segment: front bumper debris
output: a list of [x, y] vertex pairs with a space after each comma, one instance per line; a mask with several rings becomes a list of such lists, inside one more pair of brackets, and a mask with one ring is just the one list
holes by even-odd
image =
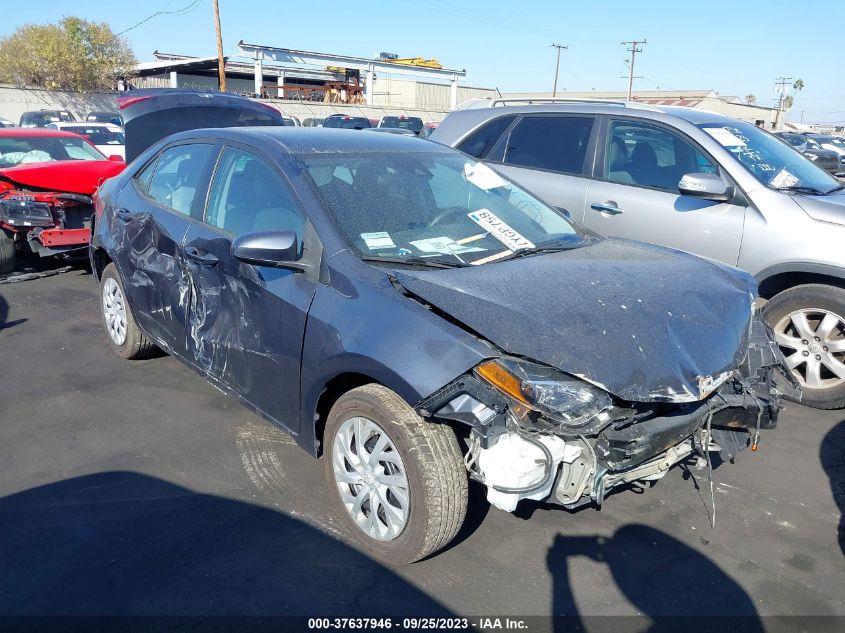
[[551, 431], [555, 425], [529, 422], [505, 395], [472, 375], [464, 375], [420, 403], [416, 410], [424, 417], [457, 422], [470, 428], [465, 462], [470, 476], [488, 486], [487, 499], [498, 508], [512, 512], [522, 499], [545, 500], [572, 508], [591, 503], [601, 505], [608, 490], [627, 483], [652, 482], [662, 478], [671, 467], [694, 454], [705, 457], [715, 452], [726, 462], [750, 445], [755, 451], [761, 429], [774, 429], [782, 406], [782, 395], [801, 396], [766, 325], [756, 315], [750, 324], [749, 346], [742, 362], [715, 391], [696, 403], [626, 402], [615, 400], [606, 424], [588, 436]]

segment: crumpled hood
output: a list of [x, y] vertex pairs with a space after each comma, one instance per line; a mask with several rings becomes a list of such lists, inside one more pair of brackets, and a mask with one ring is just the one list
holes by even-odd
[[36, 188], [50, 191], [92, 195], [101, 182], [123, 171], [126, 167], [125, 163], [113, 161], [101, 160], [84, 161], [79, 160], [30, 163], [0, 169], [0, 177], [9, 180], [19, 186]]
[[627, 401], [694, 401], [706, 396], [728, 371], [735, 370], [746, 354], [756, 284], [749, 274], [681, 252], [634, 242], [607, 239], [574, 250], [464, 268], [418, 271], [396, 270], [395, 277], [406, 290], [452, 317], [512, 355], [530, 358], [584, 379]]
[[845, 188], [843, 190], [823, 196], [797, 195], [793, 197], [795, 201], [808, 215], [814, 219], [827, 222], [845, 225]]

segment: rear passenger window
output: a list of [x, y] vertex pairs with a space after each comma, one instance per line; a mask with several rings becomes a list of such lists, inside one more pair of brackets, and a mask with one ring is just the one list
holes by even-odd
[[558, 116], [526, 116], [515, 126], [510, 135], [505, 153], [505, 163], [517, 166], [535, 168], [579, 175], [583, 173], [588, 146], [594, 123], [593, 117]]
[[279, 229], [290, 229], [296, 233], [301, 245], [304, 228], [304, 217], [287, 183], [265, 162], [251, 153], [231, 147], [225, 149], [213, 179], [206, 216], [206, 222], [235, 236], [247, 233]]
[[458, 149], [478, 159], [484, 159], [504, 132], [510, 125], [517, 116], [514, 115], [500, 117], [488, 122], [471, 134], [463, 141], [457, 145]]
[[660, 127], [637, 122], [615, 121], [611, 127], [605, 161], [606, 177], [608, 181], [661, 189], [672, 192], [677, 192], [679, 182], [686, 173], [718, 173], [717, 168], [704, 154], [678, 135]]
[[150, 180], [147, 195], [159, 203], [185, 215], [190, 215], [192, 206], [213, 146], [206, 144], [188, 144], [167, 148], [161, 155], [158, 161], [158, 167]]
[[139, 189], [145, 194], [149, 194], [149, 190], [150, 182], [154, 173], [156, 165], [158, 164], [158, 156], [153, 160], [137, 174], [134, 179]]

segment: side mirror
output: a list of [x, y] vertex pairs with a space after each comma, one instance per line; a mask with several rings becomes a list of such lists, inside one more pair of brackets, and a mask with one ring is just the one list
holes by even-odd
[[108, 158], [109, 161], [116, 162], [124, 162], [124, 158], [122, 156], [114, 154], [115, 155], [110, 155]]
[[729, 187], [718, 175], [707, 173], [689, 173], [684, 175], [678, 184], [679, 191], [683, 195], [692, 196], [715, 201], [726, 201], [732, 199], [734, 194], [733, 187]]
[[300, 260], [301, 256], [298, 246], [298, 237], [294, 231], [286, 229], [280, 229], [243, 234], [236, 238], [231, 244], [231, 253], [234, 258], [249, 264], [280, 267], [292, 264]]

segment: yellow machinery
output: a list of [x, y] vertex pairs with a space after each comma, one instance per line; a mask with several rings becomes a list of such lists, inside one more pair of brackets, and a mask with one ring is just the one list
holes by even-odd
[[443, 67], [437, 59], [424, 59], [420, 57], [408, 58], [384, 59], [380, 60], [380, 61], [392, 63], [400, 65], [413, 66], [429, 68], [442, 69]]

